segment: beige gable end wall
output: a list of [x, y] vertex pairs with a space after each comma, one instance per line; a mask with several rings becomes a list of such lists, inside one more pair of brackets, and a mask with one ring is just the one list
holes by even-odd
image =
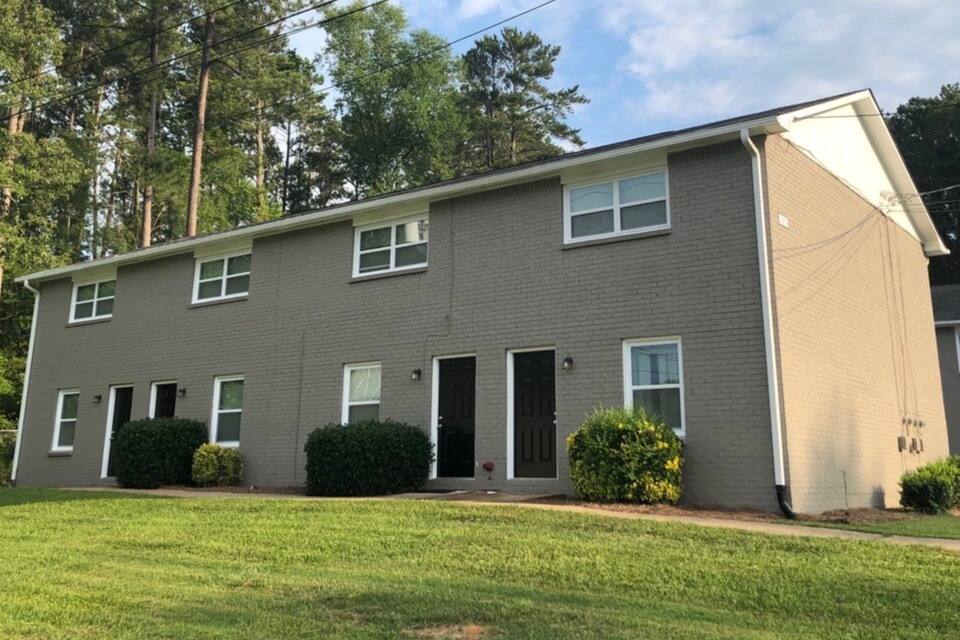
[[[787, 475], [795, 510], [813, 513], [842, 507], [897, 506], [899, 500], [898, 479], [903, 472], [947, 454], [947, 441], [926, 261], [920, 243], [781, 136], [767, 138], [764, 149], [772, 259], [773, 292], [781, 372]], [[923, 453], [899, 452], [898, 436], [923, 440]], [[925, 421], [923, 428], [902, 425], [903, 417]], [[780, 215], [787, 216], [788, 227], [781, 224]]]

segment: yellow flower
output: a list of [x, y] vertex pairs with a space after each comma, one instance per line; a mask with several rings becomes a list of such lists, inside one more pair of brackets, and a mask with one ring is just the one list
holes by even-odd
[[673, 471], [678, 470], [680, 465], [680, 461], [679, 457], [675, 457], [665, 463], [665, 470]]

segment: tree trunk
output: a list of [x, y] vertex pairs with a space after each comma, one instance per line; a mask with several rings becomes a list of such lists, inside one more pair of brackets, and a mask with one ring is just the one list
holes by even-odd
[[203, 147], [205, 115], [210, 68], [210, 53], [214, 38], [214, 13], [209, 13], [206, 17], [204, 36], [204, 47], [202, 55], [198, 92], [198, 102], [195, 129], [191, 176], [188, 197], [187, 224], [187, 236], [192, 237], [196, 235]]
[[[153, 224], [153, 191], [152, 176], [156, 135], [158, 99], [157, 94], [157, 81], [154, 79], [150, 94], [147, 140], [147, 152], [144, 175], [143, 220], [140, 247], [151, 247]], [[158, 63], [158, 41], [156, 34], [159, 30], [159, 17], [154, 3], [153, 22], [154, 34], [150, 39], [150, 58], [151, 66], [155, 67]]]
[[256, 187], [258, 198], [258, 221], [263, 221], [266, 216], [266, 210], [267, 204], [266, 200], [265, 183], [264, 148], [263, 122], [262, 119], [262, 102], [258, 97], [257, 104], [257, 119], [255, 136], [256, 148]]
[[[14, 165], [14, 139], [18, 131], [20, 115], [18, 105], [15, 104], [10, 107], [10, 115], [8, 121], [7, 137], [9, 146], [4, 161], [8, 174], [11, 173]], [[8, 216], [12, 202], [12, 186], [8, 184], [3, 186], [0, 198], [0, 220], [4, 219]]]
[[99, 202], [99, 141], [100, 121], [105, 90], [105, 86], [101, 84], [95, 109], [94, 121], [92, 128], [92, 141], [94, 149], [93, 164], [93, 175], [91, 193], [91, 227], [90, 252], [92, 259], [97, 257]]
[[122, 167], [123, 155], [121, 151], [121, 147], [125, 133], [125, 129], [121, 126], [117, 135], [117, 141], [114, 150], [113, 170], [111, 174], [110, 191], [106, 210], [101, 242], [100, 253], [99, 257], [104, 257], [108, 246], [107, 244], [113, 221], [116, 202], [116, 191], [119, 177]]
[[[68, 130], [71, 131], [74, 129], [76, 120], [77, 108], [78, 100], [71, 100], [71, 107], [68, 125]], [[78, 60], [82, 59], [84, 55], [84, 44], [81, 44], [79, 49]]]
[[292, 144], [291, 137], [291, 120], [289, 117], [286, 122], [286, 142], [283, 177], [281, 207], [281, 214], [285, 216], [288, 212], [289, 167], [290, 169], [291, 148]]

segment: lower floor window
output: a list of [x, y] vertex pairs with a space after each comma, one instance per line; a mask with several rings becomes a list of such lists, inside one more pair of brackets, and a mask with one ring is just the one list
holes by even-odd
[[214, 442], [223, 446], [239, 446], [243, 399], [244, 379], [238, 376], [217, 378], [215, 384], [212, 438]]
[[73, 451], [79, 402], [79, 390], [61, 390], [58, 397], [57, 416], [54, 428], [53, 451]]
[[681, 436], [685, 435], [682, 380], [682, 359], [679, 339], [647, 340], [629, 340], [624, 342], [624, 406], [642, 407], [651, 415], [656, 415]]
[[375, 421], [379, 419], [379, 410], [381, 386], [381, 363], [366, 363], [364, 364], [346, 365], [344, 371], [344, 395], [342, 413], [342, 423], [347, 424], [368, 420]]

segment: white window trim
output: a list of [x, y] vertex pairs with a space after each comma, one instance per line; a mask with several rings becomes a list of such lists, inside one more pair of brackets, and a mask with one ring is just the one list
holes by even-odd
[[[426, 242], [428, 255], [426, 262], [400, 267], [395, 266], [397, 245], [396, 240], [396, 226], [423, 220], [429, 222], [429, 217], [426, 212], [421, 214], [377, 222], [354, 227], [353, 272], [353, 277], [358, 278], [383, 274], [402, 272], [415, 269], [422, 269], [427, 267], [429, 263], [429, 236]], [[360, 272], [360, 237], [362, 232], [389, 227], [391, 228], [391, 242], [389, 247], [381, 247], [376, 249], [366, 250], [365, 253], [385, 250], [389, 248], [390, 252], [390, 266], [385, 268], [374, 271]], [[410, 244], [420, 244], [418, 243], [406, 243]]]
[[[244, 381], [244, 397], [246, 397], [245, 378], [243, 375], [226, 375], [215, 377], [210, 432], [210, 442], [224, 448], [239, 448], [240, 441], [218, 441], [218, 424], [221, 411], [219, 407], [222, 383], [236, 381]], [[224, 410], [223, 413], [241, 413], [241, 431], [242, 429], [242, 421], [243, 407], [238, 410]]]
[[252, 252], [251, 248], [246, 248], [242, 250], [236, 250], [224, 253], [199, 256], [195, 256], [195, 269], [193, 281], [192, 300], [192, 304], [200, 304], [249, 297], [249, 291], [235, 294], [223, 294], [217, 297], [203, 298], [199, 298], [200, 276], [201, 264], [216, 261], [224, 262], [224, 271], [221, 277], [221, 292], [224, 291], [226, 279], [227, 260], [231, 258], [247, 255], [251, 255], [251, 270], [245, 274], [252, 277]]
[[960, 325], [954, 326], [954, 331], [956, 347], [957, 358], [958, 364], [958, 373], [960, 373]]
[[[378, 361], [373, 362], [353, 363], [344, 365], [343, 378], [342, 410], [341, 413], [341, 424], [349, 424], [349, 409], [353, 406], [367, 406], [380, 405], [382, 398], [382, 384], [383, 376], [382, 363]], [[381, 398], [376, 401], [372, 401], [350, 402], [349, 398], [350, 384], [350, 375], [352, 371], [357, 370], [374, 367], [379, 368], [381, 373]]]
[[74, 435], [74, 444], [76, 439], [76, 427], [79, 416], [79, 401], [80, 389], [62, 389], [58, 391], [58, 400], [56, 410], [51, 452], [72, 452], [74, 449], [74, 445], [67, 447], [58, 445], [62, 420], [61, 418], [64, 400], [65, 396], [74, 394], [78, 396], [78, 416], [73, 419], [75, 428]]
[[[656, 231], [670, 229], [672, 222], [670, 201], [669, 178], [668, 168], [664, 166], [655, 170], [613, 176], [605, 179], [595, 179], [587, 181], [565, 184], [563, 190], [564, 236], [564, 244], [575, 244], [611, 238], [641, 234]], [[665, 200], [666, 220], [665, 224], [626, 230], [620, 229], [621, 224], [619, 191], [618, 184], [621, 181], [653, 175], [663, 172], [665, 192], [663, 198], [656, 198], [632, 202], [628, 206], [643, 204]], [[606, 207], [572, 213], [570, 202], [570, 194], [571, 190], [586, 186], [604, 184], [613, 182], [613, 204], [614, 232], [605, 233], [573, 238], [572, 231], [572, 218], [578, 216], [598, 211], [609, 210]]]
[[151, 382], [150, 399], [148, 417], [151, 419], [155, 418], [156, 411], [157, 387], [161, 385], [172, 384], [177, 384], [178, 380], [163, 380], [159, 381]]
[[[104, 283], [112, 281], [116, 282], [116, 276], [112, 276], [97, 280], [74, 282], [72, 291], [69, 320], [69, 324], [79, 324], [112, 318], [113, 313], [96, 315], [97, 301], [109, 299], [116, 300], [116, 289], [113, 296], [101, 298], [97, 297], [99, 290], [99, 286]], [[75, 314], [76, 312], [78, 289], [81, 287], [95, 285], [95, 297], [92, 299], [94, 315], [84, 318], [76, 318]]]
[[[685, 394], [683, 360], [681, 338], [676, 336], [649, 339], [628, 339], [623, 341], [623, 375], [624, 407], [633, 407], [633, 390], [638, 389], [670, 389], [679, 388], [680, 394], [680, 428], [673, 431], [682, 439], [686, 437]], [[679, 384], [639, 385], [635, 388], [632, 384], [631, 348], [637, 346], [647, 346], [668, 345], [675, 344], [677, 348]]]
[[111, 450], [111, 441], [113, 418], [114, 420], [116, 391], [123, 388], [134, 388], [134, 385], [118, 385], [110, 387], [108, 412], [105, 432], [104, 447], [101, 470], [101, 479], [108, 479], [109, 458]]

